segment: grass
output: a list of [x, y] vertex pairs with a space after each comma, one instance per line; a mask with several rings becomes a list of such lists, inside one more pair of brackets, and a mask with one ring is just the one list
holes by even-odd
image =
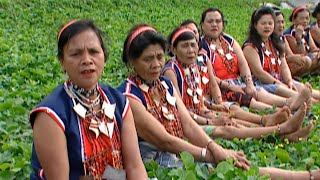
[[[217, 7], [223, 11], [227, 22], [225, 31], [233, 36], [241, 43], [246, 39], [250, 16], [253, 10], [261, 5], [262, 0], [218, 0], [212, 1], [172, 0], [154, 1], [148, 0], [144, 1], [136, 0], [127, 1], [119, 0], [97, 0], [93, 1], [87, 0], [31, 0], [27, 1], [9, 0], [0, 0], [0, 102], [0, 179], [27, 179], [31, 171], [30, 164], [32, 137], [32, 131], [28, 121], [29, 112], [47, 95], [59, 84], [64, 82], [60, 65], [56, 57], [57, 47], [57, 33], [62, 25], [72, 19], [92, 19], [107, 34], [105, 38], [110, 54], [101, 82], [110, 84], [114, 87], [118, 85], [126, 78], [127, 70], [121, 61], [122, 46], [127, 33], [134, 24], [141, 23], [146, 23], [155, 27], [165, 36], [183, 20], [191, 18], [198, 22], [200, 21], [201, 12], [208, 7]], [[285, 144], [276, 137], [271, 136], [259, 141], [250, 139], [229, 141], [217, 140], [225, 147], [236, 149], [243, 149], [254, 164], [262, 166], [273, 166], [294, 169], [319, 168], [320, 164], [319, 124], [318, 129], [313, 132], [308, 140], [293, 144]], [[303, 80], [311, 82], [314, 87], [320, 89], [319, 76]], [[318, 116], [320, 112], [319, 106], [313, 106], [313, 112]], [[286, 154], [286, 152], [290, 154], [289, 159], [281, 160], [281, 154]], [[280, 152], [275, 155], [276, 149], [284, 149]], [[284, 11], [288, 18], [290, 11]]]

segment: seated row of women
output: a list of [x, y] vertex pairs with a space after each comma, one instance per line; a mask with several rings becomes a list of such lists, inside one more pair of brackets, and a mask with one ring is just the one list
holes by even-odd
[[[147, 174], [142, 162], [153, 160], [165, 167], [182, 167], [178, 154], [184, 151], [191, 153], [198, 162], [216, 164], [229, 158], [234, 159], [236, 166], [246, 170], [250, 168], [250, 162], [242, 152], [225, 149], [213, 141], [210, 137], [240, 138], [249, 137], [259, 138], [263, 135], [275, 132], [284, 138], [294, 139], [307, 136], [313, 126], [312, 120], [307, 127], [302, 128], [303, 121], [310, 105], [319, 100], [319, 94], [308, 85], [293, 82], [284, 57], [279, 52], [278, 46], [269, 38], [274, 32], [263, 26], [265, 19], [274, 23], [273, 11], [263, 8], [256, 11], [252, 25], [261, 41], [257, 42], [248, 41], [244, 48], [244, 52], [250, 52], [252, 57], [257, 57], [254, 62], [259, 62], [259, 51], [264, 57], [257, 72], [264, 71], [264, 76], [257, 76], [253, 69], [254, 79], [251, 77], [249, 56], [243, 53], [238, 43], [231, 37], [223, 32], [223, 15], [220, 10], [210, 8], [202, 13], [201, 26], [205, 34], [200, 40], [197, 31], [189, 27], [191, 23], [186, 23], [174, 30], [169, 37], [170, 51], [173, 56], [166, 65], [167, 40], [154, 28], [148, 25], [139, 25], [131, 29], [123, 45], [122, 61], [131, 69], [128, 77], [117, 90], [99, 83], [108, 54], [104, 45], [100, 30], [89, 20], [74, 20], [62, 27], [58, 34], [58, 58], [63, 70], [68, 76], [68, 80], [62, 85], [58, 87], [31, 112], [30, 119], [34, 134], [34, 142], [32, 158], [32, 164], [34, 171], [31, 175], [31, 179], [94, 179], [147, 179]], [[280, 178], [287, 179], [320, 179], [320, 171], [293, 171], [260, 167], [260, 175], [269, 174], [272, 179]], [[275, 103], [279, 107], [273, 115], [260, 116], [244, 111], [234, 103], [235, 101], [251, 107], [262, 109], [270, 107]], [[236, 113], [229, 116], [228, 111], [232, 111]], [[263, 62], [269, 65], [264, 70]], [[277, 92], [284, 97], [272, 94]], [[197, 123], [205, 125], [202, 129]], [[199, 41], [203, 48], [199, 49]], [[231, 116], [238, 117], [234, 121]], [[291, 110], [296, 112], [291, 116]], [[271, 75], [267, 70], [272, 70]]]

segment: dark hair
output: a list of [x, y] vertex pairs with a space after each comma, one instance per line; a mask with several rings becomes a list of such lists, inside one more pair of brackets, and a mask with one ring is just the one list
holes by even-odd
[[198, 31], [199, 37], [198, 37], [200, 41], [200, 30], [196, 22], [192, 19], [188, 19], [184, 21], [180, 24], [180, 28], [181, 27], [185, 26], [189, 24], [194, 24], [196, 27]]
[[[217, 8], [209, 8], [205, 10], [202, 12], [200, 23], [201, 24], [203, 23], [207, 14], [207, 13], [212, 12], [218, 12], [221, 16], [223, 25], [223, 29], [225, 26], [225, 22], [226, 24], [224, 16], [222, 12], [222, 11]], [[199, 27], [201, 27], [201, 31], [203, 31], [202, 28], [202, 26]]]
[[280, 15], [281, 14], [284, 18], [284, 14], [279, 10], [281, 9], [275, 6], [273, 6], [272, 9], [273, 10], [276, 17]]
[[144, 50], [150, 45], [159, 44], [166, 53], [167, 40], [158, 32], [152, 30], [148, 30], [141, 33], [137, 35], [137, 37], [133, 39], [131, 43], [128, 48], [128, 41], [136, 30], [141, 27], [144, 26], [149, 26], [144, 24], [140, 24], [133, 27], [129, 32], [124, 43], [123, 48], [122, 59], [125, 64], [127, 64], [129, 60], [130, 59], [135, 60], [140, 57]]
[[319, 2], [312, 13], [312, 17], [316, 18], [318, 13], [320, 13], [320, 4]]
[[303, 7], [301, 6], [300, 6], [296, 8], [292, 11], [292, 13], [289, 18], [290, 22], [292, 22], [297, 16], [300, 12], [306, 11], [310, 14], [309, 10], [305, 7], [306, 8], [299, 9], [297, 12], [296, 9]]
[[90, 29], [95, 32], [100, 42], [101, 47], [104, 53], [105, 61], [108, 59], [108, 53], [105, 47], [104, 42], [102, 36], [102, 31], [94, 25], [93, 21], [89, 20], [77, 20], [66, 27], [62, 27], [62, 32], [59, 32], [60, 36], [58, 34], [58, 51], [57, 56], [60, 61], [63, 58], [64, 54], [63, 49], [64, 47], [71, 38], [80, 33], [86, 30]]
[[[180, 27], [176, 28], [172, 31], [168, 37], [168, 41], [172, 47], [177, 47], [178, 42], [186, 40], [196, 39], [195, 35], [191, 32], [185, 32], [178, 36], [175, 41], [174, 41], [172, 45], [171, 42], [173, 38], [173, 37], [176, 33], [178, 31], [183, 28], [185, 27]], [[173, 56], [173, 54], [170, 50], [170, 48], [168, 51], [170, 56]]]
[[[267, 7], [263, 7], [259, 9], [254, 11], [251, 17], [250, 28], [248, 38], [249, 42], [250, 42], [256, 47], [259, 49], [263, 48], [261, 46], [262, 40], [255, 27], [255, 26], [262, 16], [265, 15], [269, 14], [272, 15], [274, 22], [275, 20], [275, 16], [274, 12], [271, 8]], [[270, 37], [270, 38], [273, 44], [280, 54], [283, 54], [284, 52], [284, 44], [280, 39], [279, 35], [278, 35], [274, 32], [273, 31]]]

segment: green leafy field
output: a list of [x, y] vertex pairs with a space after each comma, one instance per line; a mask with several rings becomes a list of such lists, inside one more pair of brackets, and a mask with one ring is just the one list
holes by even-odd
[[[106, 66], [102, 80], [103, 83], [108, 83], [114, 86], [119, 85], [126, 76], [127, 71], [121, 61], [122, 45], [127, 32], [135, 23], [145, 23], [153, 25], [166, 36], [177, 25], [185, 19], [192, 18], [198, 22], [202, 11], [208, 7], [218, 7], [224, 12], [227, 22], [225, 30], [241, 42], [245, 40], [251, 13], [263, 0], [217, 0], [211, 1], [177, 0], [147, 1], [132, 0], [128, 1], [118, 0], [97, 0], [93, 1], [87, 0], [31, 0], [27, 1], [11, 0], [0, 0], [0, 146], [0, 179], [27, 179], [31, 171], [30, 164], [32, 137], [32, 131], [28, 122], [29, 112], [47, 95], [59, 84], [64, 82], [61, 69], [56, 56], [56, 37], [60, 26], [72, 19], [88, 18], [93, 19], [96, 23], [107, 35], [106, 39], [110, 53], [109, 60]], [[274, 135], [270, 135], [259, 141], [250, 139], [228, 141], [220, 139], [216, 140], [225, 147], [244, 151], [253, 164], [252, 170], [244, 172], [232, 166], [231, 162], [226, 161], [218, 165], [214, 172], [209, 175], [207, 170], [203, 166], [195, 165], [191, 157], [187, 154], [182, 155], [186, 165], [183, 169], [165, 170], [152, 163], [148, 164], [147, 167], [150, 177], [157, 175], [159, 179], [202, 179], [215, 178], [219, 179], [237, 177], [236, 179], [257, 179], [257, 166], [274, 166], [289, 169], [301, 170], [310, 169], [320, 169], [319, 137], [320, 133], [318, 122], [317, 130], [313, 131], [308, 140], [292, 144], [287, 144]], [[303, 79], [312, 83], [313, 87], [319, 89], [319, 77]], [[320, 113], [320, 106], [314, 106], [312, 111], [318, 117]], [[290, 11], [284, 11], [287, 16]]]

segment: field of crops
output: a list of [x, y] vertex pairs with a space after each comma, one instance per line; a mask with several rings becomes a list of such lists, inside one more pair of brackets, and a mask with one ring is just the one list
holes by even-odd
[[[262, 0], [216, 0], [212, 1], [196, 0], [163, 0], [159, 1], [145, 0], [52, 0], [30, 0], [26, 1], [12, 0], [0, 0], [0, 179], [27, 179], [31, 171], [30, 163], [32, 140], [32, 130], [28, 121], [29, 112], [47, 95], [59, 84], [64, 82], [60, 65], [56, 57], [57, 49], [57, 33], [62, 25], [72, 19], [86, 18], [94, 20], [99, 27], [105, 32], [105, 37], [110, 55], [101, 82], [110, 84], [115, 87], [123, 81], [127, 74], [127, 70], [121, 61], [122, 46], [126, 35], [132, 25], [139, 23], [146, 23], [154, 26], [165, 36], [183, 20], [191, 18], [199, 23], [201, 12], [208, 7], [219, 7], [224, 13], [227, 21], [225, 31], [235, 37], [239, 42], [243, 42], [246, 38], [250, 16], [253, 10], [261, 5]], [[311, 111], [316, 115], [317, 126], [308, 139], [295, 143], [289, 144], [273, 134], [260, 140], [247, 139], [243, 140], [236, 139], [229, 141], [220, 139], [216, 141], [225, 147], [244, 151], [252, 162], [253, 167], [250, 171], [244, 172], [234, 167], [231, 162], [227, 161], [220, 163], [213, 173], [209, 174], [207, 170], [202, 166], [194, 164], [191, 156], [187, 154], [181, 155], [185, 163], [184, 169], [173, 169], [169, 170], [160, 168], [155, 163], [151, 163], [146, 166], [150, 177], [156, 176], [160, 179], [205, 179], [212, 178], [229, 179], [235, 177], [242, 179], [246, 177], [250, 179], [257, 179], [257, 166], [273, 166], [288, 169], [302, 170], [309, 169], [320, 169], [320, 126], [317, 119], [320, 114], [320, 106], [316, 104]], [[306, 77], [303, 81], [309, 81], [316, 90], [320, 88], [320, 77]], [[289, 17], [290, 10], [283, 11]]]

